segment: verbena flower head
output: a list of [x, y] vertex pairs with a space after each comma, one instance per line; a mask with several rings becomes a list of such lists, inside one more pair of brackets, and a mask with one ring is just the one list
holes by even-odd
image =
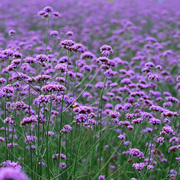
[[47, 6], [45, 7], [44, 7], [43, 11], [48, 12], [46, 13], [50, 13], [53, 12], [53, 8], [51, 6]]
[[133, 156], [137, 156], [139, 159], [144, 158], [144, 153], [139, 150], [140, 149], [132, 148], [133, 149], [129, 148], [131, 149], [128, 151], [130, 151], [130, 155]]
[[65, 125], [61, 131], [63, 133], [69, 133], [72, 129], [73, 128], [69, 125]]
[[79, 43], [75, 43], [72, 47], [71, 50], [79, 53], [84, 53], [86, 49], [83, 45]]
[[46, 65], [44, 64], [48, 61], [48, 57], [44, 54], [39, 54], [41, 55], [37, 55], [35, 59], [39, 64], [44, 65]]
[[135, 163], [131, 166], [133, 167], [139, 171], [139, 174], [144, 167], [145, 167], [145, 163]]
[[54, 31], [56, 30], [50, 32], [51, 37], [52, 36], [57, 36], [58, 35], [58, 31]]
[[20, 162], [16, 162], [12, 161], [12, 163], [10, 160], [6, 160], [8, 161], [5, 161], [0, 164], [2, 167], [6, 167], [13, 168], [19, 171], [22, 169], [22, 168], [19, 163]]
[[63, 169], [67, 167], [65, 163], [63, 162], [61, 163], [60, 163], [59, 167]]
[[103, 56], [108, 56], [113, 53], [113, 50], [111, 46], [108, 45], [104, 45], [100, 47], [100, 51]]
[[67, 50], [70, 51], [72, 50], [72, 46], [76, 43], [72, 40], [65, 40], [61, 41], [60, 45], [61, 43], [61, 47], [62, 47]]
[[14, 30], [10, 30], [9, 32], [9, 36], [14, 37], [16, 33], [16, 31]]
[[37, 121], [37, 116], [31, 115], [33, 116], [23, 118], [23, 119], [20, 124], [21, 126], [28, 125], [32, 123], [36, 123]]
[[16, 169], [8, 167], [4, 168], [1, 168], [0, 171], [0, 180], [29, 180], [29, 179], [26, 174]]
[[98, 180], [105, 180], [105, 175], [100, 175], [98, 178]]
[[46, 92], [50, 92], [61, 91], [66, 91], [66, 89], [63, 85], [55, 84], [49, 84], [47, 85], [46, 85], [42, 87], [42, 91]]

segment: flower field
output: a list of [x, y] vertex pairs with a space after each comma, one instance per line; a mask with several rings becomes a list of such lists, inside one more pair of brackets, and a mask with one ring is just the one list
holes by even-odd
[[180, 180], [180, 69], [180, 0], [166, 0], [162, 1], [150, 0], [56, 0], [33, 0], [29, 1], [23, 0], [1, 0], [0, 5], [0, 135], [0, 180], [120, 180]]

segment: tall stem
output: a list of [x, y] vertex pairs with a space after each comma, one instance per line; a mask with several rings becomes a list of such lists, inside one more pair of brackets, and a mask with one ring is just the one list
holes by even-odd
[[47, 49], [49, 40], [48, 35], [49, 37], [49, 18], [48, 16], [47, 23], [47, 27], [46, 38], [46, 42], [45, 55], [47, 53]]

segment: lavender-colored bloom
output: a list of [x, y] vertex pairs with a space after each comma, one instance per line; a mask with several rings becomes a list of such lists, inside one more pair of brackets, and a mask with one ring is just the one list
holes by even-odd
[[71, 31], [69, 31], [65, 34], [68, 36], [74, 36], [74, 33]]
[[63, 73], [67, 71], [67, 66], [68, 65], [64, 64], [60, 63], [62, 64], [57, 64], [55, 67], [55, 69], [61, 71]]
[[98, 178], [98, 180], [104, 180], [105, 179], [105, 175], [100, 175]]
[[128, 121], [120, 121], [119, 124], [121, 126], [129, 126], [130, 124], [130, 122]]
[[132, 124], [138, 124], [142, 123], [143, 120], [141, 118], [137, 118], [137, 119], [132, 120]]
[[0, 142], [4, 142], [5, 140], [5, 138], [4, 137], [0, 137]]
[[9, 84], [7, 85], [0, 90], [0, 97], [4, 97], [9, 98], [13, 96], [14, 90], [12, 86], [10, 85], [12, 84]]
[[131, 103], [125, 103], [123, 108], [126, 112], [127, 111], [131, 108], [133, 107]]
[[166, 100], [171, 102], [179, 104], [179, 100], [178, 99], [174, 97], [169, 96], [165, 98], [167, 99]]
[[16, 68], [20, 66], [21, 60], [20, 59], [16, 59], [12, 61], [10, 66], [14, 69], [13, 70]]
[[157, 125], [161, 124], [161, 121], [160, 120], [155, 118], [151, 118], [149, 121], [150, 124], [153, 125]]
[[57, 160], [59, 156], [59, 154], [55, 154], [52, 156], [53, 160]]
[[59, 12], [58, 12], [53, 12], [53, 16], [56, 18], [62, 17], [61, 16]]
[[161, 133], [160, 134], [166, 133], [164, 134], [170, 134], [174, 135], [174, 131], [172, 127], [168, 125], [167, 125], [163, 127]]
[[126, 138], [125, 134], [120, 134], [118, 137], [119, 139], [123, 140], [127, 139]]
[[71, 47], [71, 51], [72, 50], [79, 53], [84, 53], [86, 49], [82, 44], [76, 43]]
[[162, 137], [158, 137], [160, 138], [157, 138], [156, 142], [161, 144], [161, 146], [164, 142], [164, 138]]
[[115, 118], [120, 117], [120, 113], [116, 111], [113, 112], [112, 110], [109, 114], [110, 117]]
[[9, 36], [13, 37], [16, 33], [16, 31], [14, 30], [10, 30], [9, 32]]
[[47, 6], [45, 7], [44, 7], [43, 11], [48, 12], [46, 13], [50, 13], [53, 12], [53, 8], [51, 6]]
[[10, 125], [14, 124], [14, 117], [12, 115], [11, 117], [7, 117], [4, 121], [4, 123], [9, 123]]
[[5, 168], [1, 168], [0, 171], [0, 180], [29, 180], [29, 179], [26, 174], [21, 171], [14, 168], [7, 167]]
[[171, 146], [168, 150], [169, 153], [176, 150], [178, 147], [179, 146]]
[[27, 144], [31, 143], [30, 144], [36, 140], [38, 138], [35, 136], [28, 136], [30, 135], [26, 136], [25, 143]]
[[100, 47], [100, 51], [103, 56], [108, 56], [113, 53], [113, 50], [111, 46], [108, 45], [104, 45]]
[[122, 80], [121, 79], [121, 84], [131, 84], [131, 80], [127, 78], [126, 78]]
[[22, 126], [27, 125], [32, 123], [36, 123], [37, 121], [37, 116], [31, 115], [33, 116], [23, 118], [23, 119], [20, 124]]
[[69, 125], [65, 125], [61, 131], [63, 133], [69, 133], [72, 129], [73, 128]]
[[139, 171], [139, 174], [144, 167], [145, 167], [145, 163], [135, 163], [131, 166], [133, 167]]
[[131, 152], [129, 154], [132, 156], [137, 156], [139, 159], [144, 158], [144, 154], [138, 149], [135, 148], [131, 149], [131, 147], [129, 151]]
[[92, 53], [88, 51], [85, 51], [85, 52], [81, 54], [81, 59], [94, 59], [95, 57], [96, 56]]
[[175, 158], [178, 163], [180, 163], [180, 157], [177, 157]]
[[63, 162], [64, 163], [60, 163], [59, 167], [64, 169], [65, 168], [67, 167], [65, 163]]
[[177, 143], [178, 145], [180, 143], [180, 139], [177, 137], [173, 137], [168, 141], [171, 142], [173, 144]]
[[48, 57], [46, 55], [42, 54], [39, 54], [41, 55], [37, 55], [35, 59], [37, 62], [43, 66], [45, 66], [45, 64], [48, 60]]
[[31, 57], [27, 57], [23, 60], [27, 63], [32, 64], [37, 62], [36, 59], [35, 59]]
[[43, 162], [38, 162], [38, 165], [42, 165], [40, 166], [45, 167], [45, 163]]
[[69, 51], [73, 50], [72, 49], [72, 46], [76, 43], [72, 40], [63, 40], [62, 42], [61, 40], [61, 45], [63, 48], [68, 50]]
[[99, 82], [94, 86], [97, 88], [102, 89], [104, 85], [104, 83], [103, 82]]
[[66, 155], [62, 154], [60, 154], [61, 159], [66, 159]]
[[152, 171], [154, 167], [152, 166], [154, 165], [148, 165], [147, 168]]
[[20, 171], [22, 168], [18, 162], [16, 162], [12, 161], [12, 162], [9, 160], [6, 161], [1, 163], [0, 165], [3, 167], [8, 167], [13, 168]]
[[51, 31], [50, 34], [52, 36], [57, 36], [58, 35], [58, 31]]
[[65, 91], [66, 89], [63, 85], [55, 84], [49, 84], [47, 85], [46, 85], [42, 87], [42, 91], [46, 92], [50, 92], [61, 91]]

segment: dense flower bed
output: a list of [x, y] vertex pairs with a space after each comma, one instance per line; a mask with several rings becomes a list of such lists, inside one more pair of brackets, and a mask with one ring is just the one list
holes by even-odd
[[0, 180], [11, 179], [15, 180], [42, 179], [69, 179], [102, 180], [119, 179], [126, 180], [169, 179], [174, 180], [179, 178], [180, 148], [179, 108], [180, 82], [180, 0], [166, 0], [162, 1], [144, 0], [133, 1], [129, 0], [75, 0], [59, 1], [47, 0], [15, 1], [1, 0], [0, 9], [0, 103], [0, 150], [1, 154], [0, 161]]

